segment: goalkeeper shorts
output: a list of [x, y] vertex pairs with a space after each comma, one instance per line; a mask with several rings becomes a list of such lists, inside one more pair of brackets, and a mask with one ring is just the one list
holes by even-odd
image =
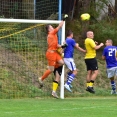
[[59, 62], [58, 61], [62, 60], [62, 57], [56, 52], [52, 52], [52, 53], [47, 51], [46, 54], [46, 56], [48, 63], [49, 66], [57, 66], [55, 65]]

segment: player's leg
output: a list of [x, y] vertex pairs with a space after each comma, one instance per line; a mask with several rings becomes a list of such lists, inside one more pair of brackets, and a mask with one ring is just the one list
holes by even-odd
[[54, 70], [54, 66], [48, 66], [48, 68], [41, 77], [38, 78], [40, 84], [40, 88], [43, 87], [43, 80], [47, 78]]
[[54, 68], [56, 64], [56, 54], [47, 52], [46, 55], [46, 56], [48, 63], [48, 68], [41, 77], [38, 78], [40, 85], [41, 88], [43, 85], [43, 80], [47, 78], [54, 70]]
[[97, 78], [98, 72], [98, 64], [96, 59], [95, 58], [90, 61], [91, 62], [91, 66], [92, 72], [91, 78], [89, 86], [92, 86], [93, 87], [95, 79]]
[[117, 68], [110, 68], [112, 69], [107, 69], [107, 77], [110, 79], [111, 89], [112, 87], [111, 94], [116, 94], [116, 84], [114, 78], [115, 75], [116, 77], [116, 72]]
[[[92, 78], [88, 84], [87, 82], [87, 87], [86, 91], [89, 91], [91, 93], [95, 93], [95, 91], [93, 87], [96, 76], [95, 73], [95, 70], [93, 75], [91, 76], [94, 76], [90, 78]], [[97, 70], [96, 72], [98, 72]]]
[[55, 77], [55, 81], [53, 83], [53, 91], [55, 92], [58, 86], [58, 82], [59, 82], [62, 71], [62, 67], [64, 63], [64, 62], [61, 56], [59, 55], [61, 54], [56, 53], [56, 62], [54, 72]]
[[70, 74], [69, 75], [69, 76], [64, 86], [65, 86], [65, 87], [68, 91], [72, 92], [70, 88], [70, 86], [74, 79], [77, 73], [76, 66], [73, 59], [71, 58], [64, 58], [64, 61], [69, 70], [73, 72]]
[[60, 53], [59, 55], [57, 51], [56, 56], [56, 63], [55, 67], [54, 72], [53, 72], [55, 76], [55, 81], [54, 79], [53, 84], [52, 89], [53, 87], [52, 95], [53, 97], [58, 98], [56, 91], [58, 87], [58, 83], [59, 83], [62, 72], [62, 70], [64, 62], [62, 57]]
[[90, 80], [92, 73], [92, 71], [91, 71], [89, 59], [85, 59], [85, 63], [87, 71], [86, 80], [86, 87], [88, 87], [91, 79]]
[[57, 68], [55, 68], [54, 72], [53, 72], [55, 76], [55, 80], [53, 81], [52, 92], [52, 96], [56, 98], [59, 98], [57, 95], [56, 91], [58, 87], [58, 83], [59, 83], [62, 72], [62, 66], [61, 66]]
[[60, 54], [56, 53], [56, 64], [58, 64], [58, 66], [63, 66], [64, 64], [64, 62], [62, 56]]
[[92, 73], [92, 71], [91, 70], [87, 70], [86, 83], [87, 88], [88, 87], [90, 83], [91, 79], [90, 80]]
[[94, 59], [85, 59], [85, 61], [87, 68], [87, 77], [86, 78], [87, 82], [87, 86], [86, 91], [90, 92], [91, 93], [95, 93], [94, 88], [93, 89], [94, 82], [98, 74], [98, 68], [97, 61], [94, 57]]
[[111, 89], [111, 94], [116, 94], [116, 85], [114, 79], [114, 77], [111, 77], [110, 80], [112, 91]]
[[93, 87], [95, 79], [96, 79], [98, 74], [98, 70], [94, 70], [91, 76], [91, 79], [89, 85], [91, 87]]
[[47, 78], [50, 73], [54, 71], [54, 66], [48, 66], [48, 68], [45, 72], [41, 78], [42, 82], [45, 78]]
[[[70, 71], [69, 69], [67, 72], [67, 82], [69, 78], [69, 77], [72, 73], [71, 69]], [[72, 88], [73, 88], [72, 84], [70, 84], [69, 87]]]

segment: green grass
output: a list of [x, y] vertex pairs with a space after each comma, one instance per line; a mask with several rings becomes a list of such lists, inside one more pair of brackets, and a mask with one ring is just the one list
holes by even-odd
[[52, 98], [44, 99], [1, 99], [0, 102], [0, 117], [116, 117], [117, 115], [117, 98], [116, 96], [102, 97], [96, 97], [92, 96], [90, 97], [82, 97], [74, 98], [56, 99]]

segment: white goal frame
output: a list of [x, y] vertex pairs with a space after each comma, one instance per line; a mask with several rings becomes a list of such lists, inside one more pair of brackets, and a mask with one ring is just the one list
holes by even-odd
[[[4, 22], [15, 23], [35, 23], [48, 24], [58, 24], [62, 21], [52, 20], [36, 20], [22, 19], [8, 19], [0, 18], [0, 22]], [[63, 99], [64, 99], [64, 65], [63, 68], [60, 82], [60, 98]], [[61, 36], [61, 45], [65, 40], [65, 22], [62, 27]]]

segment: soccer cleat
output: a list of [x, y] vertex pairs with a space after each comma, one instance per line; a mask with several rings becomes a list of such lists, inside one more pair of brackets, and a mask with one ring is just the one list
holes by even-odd
[[39, 78], [38, 79], [40, 86], [41, 89], [43, 86], [43, 81], [41, 79], [41, 77]]
[[86, 90], [87, 91], [94, 94], [95, 92], [96, 91], [92, 88], [94, 87], [90, 87], [88, 86]]
[[111, 94], [117, 94], [116, 90], [111, 90]]
[[59, 98], [56, 92], [52, 91], [52, 95], [53, 97], [58, 99]]
[[68, 91], [72, 92], [72, 91], [69, 86], [70, 85], [65, 84], [64, 86]]

